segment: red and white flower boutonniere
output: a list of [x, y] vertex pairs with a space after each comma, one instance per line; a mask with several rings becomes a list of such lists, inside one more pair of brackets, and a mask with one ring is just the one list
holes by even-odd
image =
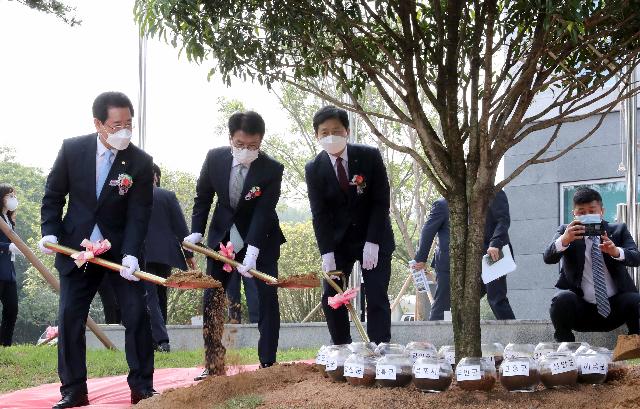
[[255, 186], [251, 188], [245, 196], [245, 200], [251, 200], [255, 198], [260, 197], [262, 194], [262, 192], [259, 186]]
[[357, 195], [358, 194], [363, 194], [366, 187], [366, 183], [363, 175], [354, 175], [351, 181], [350, 180], [350, 185], [355, 186], [356, 186]]
[[117, 186], [119, 190], [119, 193], [121, 196], [126, 194], [133, 184], [133, 180], [131, 176], [125, 173], [123, 173], [118, 176], [118, 179], [109, 181], [109, 186]]

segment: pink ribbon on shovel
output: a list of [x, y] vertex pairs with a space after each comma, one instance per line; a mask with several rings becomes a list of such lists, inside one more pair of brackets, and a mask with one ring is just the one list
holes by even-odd
[[341, 294], [337, 294], [332, 297], [328, 297], [328, 303], [333, 309], [337, 309], [342, 306], [350, 303], [350, 301], [356, 297], [360, 287], [355, 287], [345, 291]]
[[75, 260], [75, 264], [79, 267], [85, 264], [88, 260], [92, 259], [97, 256], [106, 252], [112, 247], [109, 241], [105, 239], [99, 241], [95, 243], [88, 240], [89, 239], [84, 239], [80, 245], [85, 248], [85, 250], [72, 254], [71, 257]]
[[[226, 246], [221, 242], [220, 245], [220, 253], [224, 256], [230, 259], [235, 259], [234, 247], [232, 242], [230, 241], [229, 241]], [[223, 267], [223, 270], [228, 273], [232, 272], [233, 268], [232, 266], [226, 263], [225, 263]]]
[[48, 326], [46, 330], [46, 337], [47, 341], [57, 337], [58, 335], [58, 327], [56, 326]]

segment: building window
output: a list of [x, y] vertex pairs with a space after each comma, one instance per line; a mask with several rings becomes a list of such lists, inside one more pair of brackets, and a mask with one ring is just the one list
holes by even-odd
[[616, 205], [619, 203], [626, 203], [626, 186], [624, 178], [614, 178], [616, 179], [592, 180], [560, 184], [560, 196], [561, 200], [560, 223], [563, 224], [570, 223], [573, 219], [573, 196], [576, 190], [580, 187], [589, 187], [599, 192], [603, 199], [604, 215], [605, 220], [611, 222], [616, 222]]

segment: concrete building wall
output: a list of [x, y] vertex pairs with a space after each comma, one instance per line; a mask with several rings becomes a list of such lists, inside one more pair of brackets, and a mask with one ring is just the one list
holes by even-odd
[[[542, 258], [542, 252], [553, 236], [560, 222], [561, 216], [560, 184], [564, 183], [598, 179], [620, 178], [625, 176], [617, 172], [622, 157], [620, 141], [620, 120], [618, 111], [608, 114], [603, 123], [593, 136], [556, 161], [530, 166], [504, 188], [509, 200], [511, 216], [510, 233], [518, 269], [508, 277], [509, 298], [518, 319], [548, 319], [548, 308], [555, 290], [554, 286], [558, 276], [559, 265], [544, 265]], [[504, 176], [508, 176], [547, 142], [553, 133], [553, 129], [532, 133], [520, 143], [507, 152], [504, 159]], [[545, 157], [556, 154], [587, 133], [598, 121], [599, 117], [593, 117], [582, 121], [563, 125], [558, 138], [551, 146]]]

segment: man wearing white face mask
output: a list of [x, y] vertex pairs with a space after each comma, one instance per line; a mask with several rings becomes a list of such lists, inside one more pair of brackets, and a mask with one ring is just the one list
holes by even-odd
[[[223, 271], [223, 263], [208, 258], [207, 273], [221, 282], [226, 289], [231, 274], [239, 273], [246, 277], [252, 277], [248, 270], [256, 269], [277, 278], [280, 247], [285, 241], [276, 212], [276, 208], [280, 195], [284, 166], [259, 150], [265, 131], [264, 119], [254, 111], [233, 113], [228, 122], [230, 146], [213, 149], [208, 152], [197, 183], [192, 216], [192, 233], [184, 240], [195, 244], [202, 241], [213, 200], [217, 194], [218, 198], [209, 226], [207, 246], [218, 250], [221, 243], [232, 241], [237, 260], [242, 261], [242, 266], [236, 271]], [[267, 367], [275, 364], [280, 325], [279, 306], [276, 288], [256, 279], [259, 309], [258, 329], [260, 333], [258, 351], [261, 367]], [[215, 289], [206, 289], [204, 293], [204, 305], [203, 318], [206, 327], [213, 319], [213, 311], [220, 306], [211, 305]], [[204, 372], [196, 380], [212, 375], [221, 375], [224, 368], [215, 367], [216, 362], [206, 362]], [[205, 347], [209, 352], [221, 348], [220, 340], [210, 339], [205, 332]], [[214, 353], [206, 353], [206, 358], [214, 357]]]
[[[390, 307], [387, 293], [391, 271], [391, 258], [395, 245], [389, 213], [390, 205], [390, 189], [387, 174], [380, 152], [375, 148], [363, 145], [346, 143], [349, 132], [349, 121], [346, 111], [332, 106], [325, 106], [314, 115], [313, 124], [317, 139], [323, 151], [306, 165], [305, 173], [316, 238], [322, 258], [322, 267], [325, 272], [340, 270], [348, 276], [355, 262], [359, 261], [362, 265], [367, 305], [367, 331], [372, 342], [390, 342]], [[345, 344], [351, 342], [348, 313], [344, 306], [334, 310], [327, 304], [328, 297], [335, 295], [335, 290], [325, 282], [322, 303], [333, 344]]]
[[[124, 265], [119, 275], [90, 262], [79, 268], [69, 256], [57, 254], [55, 265], [60, 274], [58, 365], [62, 398], [53, 408], [63, 408], [87, 405], [85, 327], [89, 307], [104, 276], [111, 283], [122, 312], [122, 321], [125, 328], [125, 345], [129, 367], [128, 383], [131, 390], [131, 403], [153, 396], [153, 354], [150, 322], [145, 300], [145, 288], [133, 274], [142, 262], [143, 249], [153, 202], [153, 188], [152, 157], [130, 143], [134, 108], [127, 96], [118, 92], [106, 92], [99, 95], [93, 103], [93, 114], [96, 133], [64, 140], [47, 180], [41, 210], [41, 229], [43, 237], [38, 245], [45, 254], [53, 253], [44, 244], [59, 242], [63, 245], [77, 249], [85, 238], [93, 242], [108, 238], [112, 248], [99, 257]], [[64, 205], [68, 199], [68, 207], [63, 217]]]
[[573, 213], [576, 219], [569, 224], [560, 226], [554, 238], [544, 251], [544, 260], [548, 265], [561, 262], [560, 276], [556, 286], [560, 291], [553, 297], [550, 309], [550, 316], [555, 329], [555, 339], [559, 342], [575, 342], [573, 331], [586, 332], [603, 332], [612, 331], [626, 322], [630, 334], [640, 333], [639, 320], [640, 295], [626, 268], [640, 266], [640, 253], [625, 223], [608, 223], [602, 219], [604, 212], [601, 195], [595, 190], [588, 188], [579, 188], [573, 196]]

